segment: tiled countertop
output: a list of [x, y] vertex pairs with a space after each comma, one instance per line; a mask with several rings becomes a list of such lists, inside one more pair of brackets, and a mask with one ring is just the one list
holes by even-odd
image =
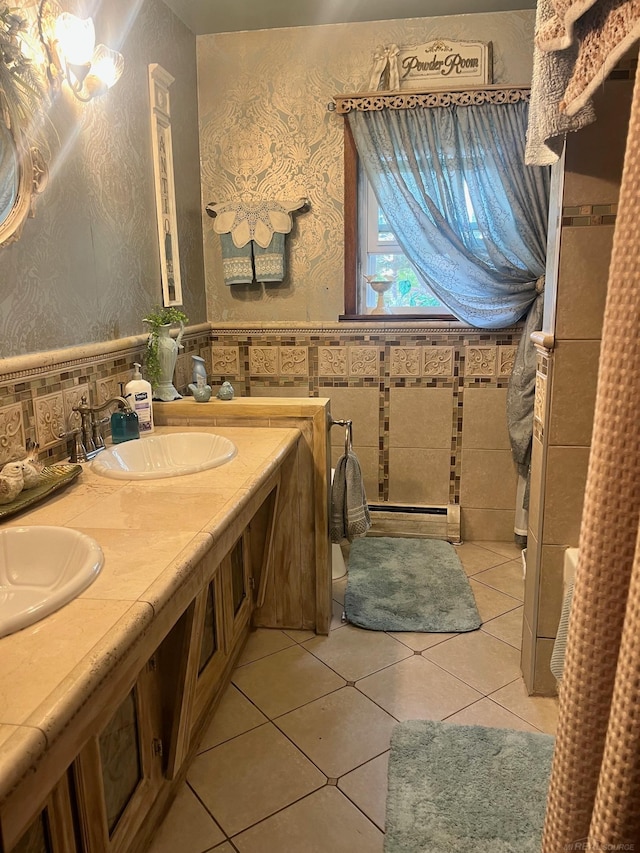
[[294, 429], [239, 427], [159, 427], [155, 434], [187, 431], [214, 432], [232, 439], [239, 449], [236, 457], [221, 467], [186, 476], [145, 481], [107, 479], [94, 473], [87, 463], [77, 480], [33, 509], [5, 521], [2, 526], [56, 525], [77, 529], [94, 538], [102, 547], [106, 562], [94, 583], [72, 602], [34, 625], [0, 640], [0, 802], [42, 757], [94, 690], [142, 636], [170, 603], [176, 590], [193, 575], [199, 561], [239, 513], [256, 489], [270, 476], [298, 440], [300, 433]]

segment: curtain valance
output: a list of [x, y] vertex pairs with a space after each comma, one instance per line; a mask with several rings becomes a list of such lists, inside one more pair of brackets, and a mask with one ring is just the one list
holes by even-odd
[[329, 107], [341, 115], [356, 111], [364, 112], [388, 109], [395, 110], [455, 106], [463, 106], [493, 104], [513, 104], [523, 101], [528, 102], [530, 97], [530, 87], [516, 87], [486, 86], [479, 88], [469, 88], [457, 90], [416, 92], [411, 90], [391, 92], [380, 91], [339, 95], [334, 96]]

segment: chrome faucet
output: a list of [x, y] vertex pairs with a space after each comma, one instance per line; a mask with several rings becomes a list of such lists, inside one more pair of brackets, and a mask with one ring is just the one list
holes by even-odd
[[81, 423], [80, 427], [60, 435], [60, 438], [72, 439], [70, 446], [70, 462], [79, 463], [88, 461], [96, 456], [105, 446], [102, 430], [102, 425], [108, 422], [108, 418], [101, 419], [96, 417], [103, 410], [116, 403], [126, 411], [132, 411], [130, 404], [124, 397], [118, 396], [111, 398], [97, 406], [90, 406], [85, 395], [83, 395], [78, 405], [71, 408], [80, 415]]

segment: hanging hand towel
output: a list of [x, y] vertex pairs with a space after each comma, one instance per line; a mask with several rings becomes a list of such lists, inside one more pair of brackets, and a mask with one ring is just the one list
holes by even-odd
[[252, 260], [252, 243], [248, 242], [245, 246], [239, 248], [234, 245], [232, 238], [230, 234], [220, 234], [222, 250], [223, 270], [224, 281], [226, 285], [230, 285], [244, 283], [252, 283], [254, 276]]
[[256, 282], [279, 282], [283, 281], [285, 272], [285, 261], [284, 257], [285, 243], [285, 235], [281, 233], [274, 233], [268, 248], [263, 248], [256, 244], [253, 245], [255, 273]]
[[371, 525], [371, 521], [364, 488], [360, 465], [355, 453], [351, 450], [339, 459], [334, 474], [331, 496], [331, 539], [335, 544], [347, 539], [350, 543], [355, 538], [365, 536]]

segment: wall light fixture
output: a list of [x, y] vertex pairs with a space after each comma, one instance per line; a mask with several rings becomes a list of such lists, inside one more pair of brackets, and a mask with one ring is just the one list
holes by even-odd
[[92, 18], [82, 19], [70, 13], [63, 12], [54, 17], [50, 9], [46, 12], [47, 2], [41, 5], [40, 18], [40, 31], [49, 56], [50, 66], [50, 76], [54, 84], [60, 85], [64, 79], [77, 98], [85, 102], [103, 94], [117, 82], [125, 68], [123, 55], [101, 43], [96, 46], [95, 28]]

